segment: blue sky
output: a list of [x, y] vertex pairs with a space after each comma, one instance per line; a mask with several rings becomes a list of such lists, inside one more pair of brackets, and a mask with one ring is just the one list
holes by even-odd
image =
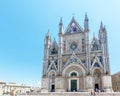
[[41, 80], [42, 70], [43, 54], [44, 38], [49, 28], [52, 38], [54, 38], [58, 39], [58, 26], [60, 18], [61, 17], [63, 18], [64, 28], [66, 28], [72, 18], [73, 14], [75, 18], [83, 28], [84, 16], [86, 11], [87, 12], [89, 20], [90, 31], [90, 35], [92, 38], [94, 32], [97, 36], [101, 20], [106, 27], [108, 34], [109, 50], [110, 56], [110, 60], [111, 72], [112, 74], [117, 72], [120, 71], [120, 64], [119, 62], [120, 58], [119, 54], [120, 54], [119, 48], [120, 50], [120, 42], [119, 44], [120, 38], [120, 34], [119, 30], [120, 26], [120, 10], [119, 12], [120, 7], [119, 5], [120, 1], [118, 0], [0, 0], [0, 80], [8, 82], [24, 83], [30, 85], [35, 85]]

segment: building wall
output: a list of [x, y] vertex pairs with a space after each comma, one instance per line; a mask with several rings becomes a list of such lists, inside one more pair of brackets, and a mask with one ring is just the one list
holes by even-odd
[[5, 85], [7, 83], [0, 81], [0, 95], [2, 95], [4, 93]]
[[0, 95], [7, 94], [16, 94], [23, 93], [30, 92], [31, 88], [32, 87], [28, 86], [21, 84], [21, 85], [14, 83], [12, 83], [0, 82]]
[[113, 90], [116, 92], [120, 92], [120, 72], [113, 74], [112, 77], [112, 82]]

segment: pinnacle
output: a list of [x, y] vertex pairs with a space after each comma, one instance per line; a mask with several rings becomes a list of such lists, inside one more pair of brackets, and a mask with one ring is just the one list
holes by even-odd
[[58, 24], [62, 25], [63, 24], [62, 21], [62, 16], [60, 19], [60, 23]]
[[87, 12], [85, 14], [85, 19], [88, 19]]
[[103, 28], [103, 24], [101, 20], [100, 28]]

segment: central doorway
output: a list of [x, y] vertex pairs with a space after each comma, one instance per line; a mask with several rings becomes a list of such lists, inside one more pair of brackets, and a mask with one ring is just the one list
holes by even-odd
[[71, 91], [77, 91], [77, 80], [71, 80]]

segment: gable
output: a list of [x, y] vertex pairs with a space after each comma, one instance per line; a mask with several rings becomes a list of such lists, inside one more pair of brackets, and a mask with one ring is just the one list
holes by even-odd
[[56, 65], [54, 60], [52, 60], [51, 59], [50, 64], [48, 67], [47, 73], [48, 72], [51, 70], [57, 70], [58, 69], [57, 66], [58, 65]]
[[67, 28], [65, 32], [65, 34], [69, 34], [76, 33], [84, 32], [82, 27], [78, 24], [74, 18], [73, 18]]
[[67, 61], [65, 65], [63, 65], [64, 68], [69, 65], [74, 64], [75, 64], [78, 65], [76, 64], [80, 65], [85, 69], [86, 69], [85, 65], [81, 62], [80, 58], [78, 58], [74, 52], [74, 50], [71, 56], [68, 61]]
[[98, 57], [99, 56], [95, 56], [95, 60], [94, 58], [92, 65], [90, 69], [91, 70], [96, 67], [99, 67], [103, 69], [103, 66], [100, 61]]

